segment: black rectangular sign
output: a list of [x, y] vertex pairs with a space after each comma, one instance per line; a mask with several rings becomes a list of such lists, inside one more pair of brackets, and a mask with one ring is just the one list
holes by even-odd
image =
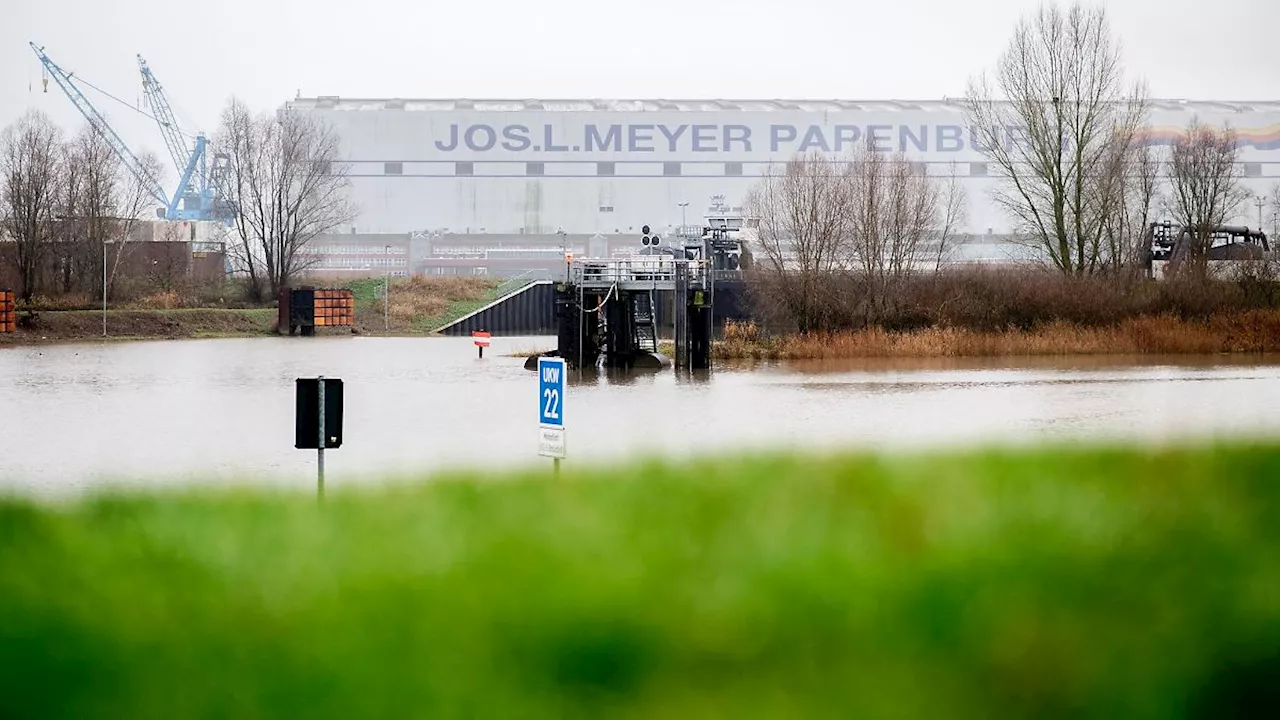
[[[318, 449], [319, 418], [318, 409], [319, 382], [317, 378], [297, 378], [296, 383], [296, 423], [295, 448], [300, 449]], [[343, 383], [341, 379], [325, 378], [325, 426], [326, 438], [325, 449], [340, 448], [342, 441]]]

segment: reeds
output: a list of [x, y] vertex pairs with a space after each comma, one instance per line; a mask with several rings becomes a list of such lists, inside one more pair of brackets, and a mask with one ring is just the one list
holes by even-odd
[[803, 333], [786, 332], [799, 326], [795, 318], [779, 317], [785, 307], [765, 280], [754, 289], [756, 307], [773, 310], [759, 314], [774, 332], [767, 333], [752, 323], [729, 323], [714, 350], [716, 357], [750, 359], [819, 359], [823, 358], [1107, 354], [1193, 354], [1235, 352], [1266, 352], [1280, 350], [1280, 282], [1266, 274], [1246, 273], [1237, 281], [1211, 281], [1182, 278], [1161, 282], [1112, 276], [1074, 277], [1026, 268], [973, 268], [908, 279], [877, 294], [853, 277], [815, 285], [824, 298], [823, 331]]
[[1029, 330], [1016, 328], [994, 331], [949, 327], [933, 327], [894, 332], [877, 327], [853, 331], [801, 334], [764, 338], [754, 324], [726, 323], [723, 340], [714, 346], [714, 356], [723, 359], [818, 359], [872, 357], [943, 357], [1036, 355], [1163, 354], [1200, 354], [1280, 351], [1280, 310], [1252, 310], [1216, 315], [1206, 320], [1187, 320], [1171, 314], [1130, 318], [1109, 326], [1090, 326], [1058, 320]]

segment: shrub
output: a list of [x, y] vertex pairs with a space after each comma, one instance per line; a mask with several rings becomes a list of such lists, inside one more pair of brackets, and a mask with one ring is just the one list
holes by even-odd
[[[874, 303], [865, 281], [853, 275], [811, 283], [826, 301], [813, 329], [828, 332], [872, 327], [895, 332], [933, 327], [983, 331], [1030, 330], [1062, 323], [1087, 327], [1111, 327], [1129, 319], [1167, 314], [1185, 320], [1205, 320], [1221, 313], [1280, 307], [1280, 287], [1270, 266], [1259, 264], [1241, 269], [1232, 280], [1205, 280], [1182, 276], [1157, 282], [1125, 274], [1072, 277], [1051, 270], [1023, 267], [983, 267], [961, 268], [910, 278], [879, 293]], [[762, 328], [769, 330], [794, 331], [798, 327], [780, 304], [770, 302], [772, 278], [752, 278], [751, 296]]]

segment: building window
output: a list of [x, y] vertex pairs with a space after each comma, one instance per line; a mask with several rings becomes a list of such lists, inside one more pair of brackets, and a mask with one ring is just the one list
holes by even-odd
[[616, 172], [615, 162], [597, 162], [597, 176], [614, 176]]
[[663, 176], [681, 176], [681, 163], [677, 162], [663, 162]]
[[986, 163], [977, 162], [973, 163], [970, 163], [970, 169], [969, 173], [971, 176], [984, 177], [988, 174]]
[[1246, 177], [1260, 177], [1262, 174], [1261, 163], [1253, 162], [1246, 162], [1244, 165], [1243, 172]]
[[470, 176], [474, 175], [474, 164], [471, 162], [455, 162], [455, 175], [460, 176]]
[[599, 212], [604, 213], [611, 213], [615, 211], [613, 206], [599, 206]]
[[384, 175], [403, 175], [403, 164], [400, 162], [386, 162], [384, 165]]
[[545, 173], [545, 165], [541, 162], [528, 162], [526, 165], [526, 175], [531, 176], [543, 176]]
[[331, 163], [328, 161], [313, 161], [312, 167], [314, 172], [321, 175], [327, 175], [331, 174]]
[[725, 163], [724, 174], [727, 176], [743, 176], [743, 164], [740, 162], [730, 162]]

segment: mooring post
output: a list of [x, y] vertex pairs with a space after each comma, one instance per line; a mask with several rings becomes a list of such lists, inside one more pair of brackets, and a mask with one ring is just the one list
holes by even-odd
[[688, 363], [688, 262], [684, 260], [676, 260], [675, 264], [673, 301], [674, 321], [675, 364], [677, 368], [687, 367]]
[[585, 331], [584, 326], [587, 321], [584, 309], [585, 296], [582, 284], [578, 282], [577, 287], [578, 298], [576, 311], [578, 336], [577, 348], [578, 352], [577, 363], [577, 367], [580, 377], [584, 368], [585, 356], [584, 344], [585, 342]]
[[319, 376], [318, 381], [318, 481], [317, 489], [319, 500], [323, 500], [324, 492], [324, 450], [326, 443], [325, 412], [325, 381], [324, 376]]

